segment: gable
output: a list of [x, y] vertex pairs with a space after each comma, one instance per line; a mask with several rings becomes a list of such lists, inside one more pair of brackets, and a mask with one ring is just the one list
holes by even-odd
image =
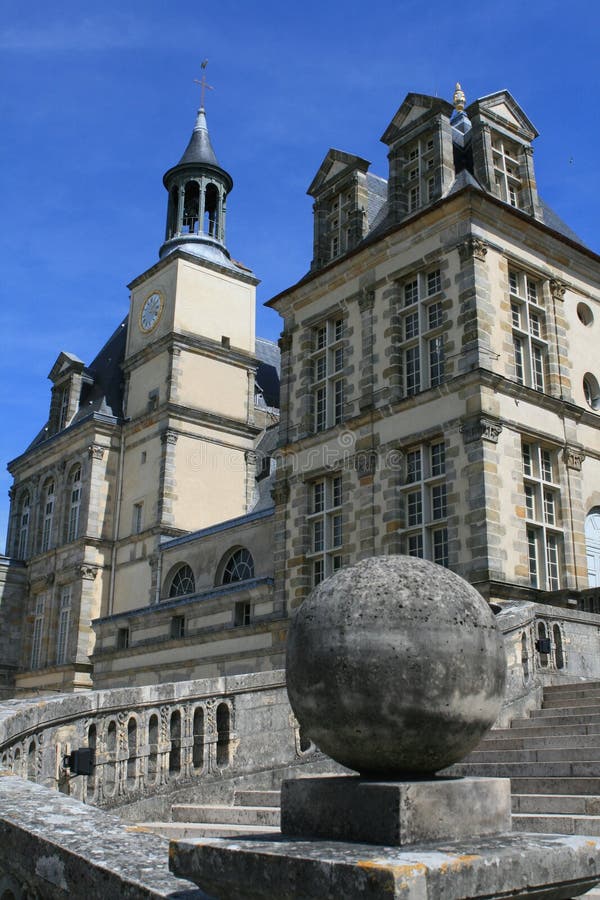
[[366, 172], [370, 166], [370, 162], [360, 157], [332, 148], [328, 152], [306, 193], [314, 197], [330, 184], [357, 171]]
[[409, 93], [397, 111], [381, 138], [382, 143], [390, 144], [395, 141], [408, 127], [421, 120], [441, 114], [450, 117], [453, 111], [453, 106], [445, 100], [427, 95], [413, 93]]
[[539, 135], [537, 130], [507, 89], [499, 92], [477, 100], [466, 109], [467, 115], [471, 116], [478, 114], [490, 121], [518, 133], [529, 142]]
[[69, 372], [81, 372], [85, 366], [84, 362], [74, 355], [65, 351], [61, 351], [48, 376], [49, 380], [55, 382]]

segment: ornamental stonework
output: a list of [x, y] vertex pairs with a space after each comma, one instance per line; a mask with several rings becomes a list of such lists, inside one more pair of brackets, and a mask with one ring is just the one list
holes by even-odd
[[473, 258], [484, 261], [488, 250], [488, 244], [482, 239], [469, 235], [458, 247], [460, 259], [463, 264]]
[[558, 301], [563, 301], [566, 289], [565, 285], [560, 281], [556, 279], [550, 279], [550, 288], [551, 294], [554, 299]]
[[92, 581], [96, 578], [98, 571], [99, 570], [97, 566], [87, 565], [81, 565], [79, 568], [79, 574], [82, 579]]
[[283, 331], [278, 341], [278, 345], [281, 352], [282, 353], [290, 351], [292, 347], [292, 333]]
[[178, 438], [178, 434], [171, 430], [167, 430], [161, 433], [161, 443], [164, 445], [176, 445]]
[[88, 448], [88, 455], [90, 459], [102, 460], [104, 456], [106, 448], [103, 446], [96, 444], [91, 444]]
[[362, 313], [370, 311], [373, 309], [375, 300], [375, 293], [373, 290], [369, 290], [365, 289], [361, 293], [358, 300], [358, 304], [360, 312]]
[[464, 423], [459, 427], [465, 444], [480, 440], [484, 440], [496, 444], [498, 443], [499, 436], [503, 429], [502, 425], [499, 421], [485, 417], [477, 418], [479, 419]]
[[288, 501], [290, 494], [290, 488], [288, 482], [286, 481], [275, 484], [271, 492], [271, 495], [275, 505], [282, 505]]
[[585, 458], [585, 454], [582, 449], [567, 446], [564, 451], [563, 456], [565, 464], [568, 468], [577, 471], [581, 471], [582, 465]]

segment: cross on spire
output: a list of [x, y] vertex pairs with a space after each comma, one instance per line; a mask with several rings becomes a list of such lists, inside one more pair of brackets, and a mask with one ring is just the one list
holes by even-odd
[[208, 84], [206, 80], [205, 70], [208, 64], [208, 59], [206, 59], [201, 63], [202, 75], [201, 80], [195, 79], [193, 81], [201, 86], [201, 109], [204, 109], [205, 97], [205, 93], [206, 89], [211, 90], [215, 88]]

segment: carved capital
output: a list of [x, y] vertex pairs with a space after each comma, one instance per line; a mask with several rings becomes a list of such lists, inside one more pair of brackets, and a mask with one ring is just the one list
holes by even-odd
[[88, 565], [83, 565], [79, 566], [79, 574], [82, 579], [92, 581], [96, 578], [99, 568], [98, 566]]
[[581, 471], [583, 460], [586, 458], [583, 449], [570, 446], [566, 446], [563, 452], [563, 457], [566, 467], [577, 471]]
[[88, 458], [93, 459], [102, 460], [106, 449], [104, 446], [96, 444], [92, 444], [88, 446]]
[[178, 438], [178, 433], [168, 429], [163, 431], [161, 435], [161, 443], [164, 445], [176, 445]]
[[359, 296], [358, 303], [359, 309], [361, 313], [368, 312], [373, 309], [375, 300], [375, 292], [370, 289], [363, 289]]
[[255, 451], [245, 451], [245, 461], [248, 466], [252, 466], [256, 465], [257, 455]]
[[353, 458], [354, 467], [359, 477], [360, 478], [372, 475], [375, 471], [377, 467], [377, 454], [374, 450], [358, 451]]
[[488, 247], [487, 243], [483, 240], [472, 235], [470, 235], [462, 241], [458, 248], [461, 262], [464, 263], [472, 258], [484, 261], [487, 253]]
[[550, 279], [550, 289], [553, 299], [563, 302], [566, 288], [564, 284], [560, 281], [556, 279]]
[[272, 489], [271, 494], [273, 500], [276, 505], [281, 505], [285, 503], [289, 500], [290, 492], [290, 488], [289, 484], [286, 480], [276, 483]]
[[9, 488], [8, 493], [9, 501], [12, 503], [15, 497], [16, 493], [16, 488], [14, 484]]
[[278, 340], [278, 345], [281, 353], [289, 352], [292, 347], [292, 334], [289, 332], [283, 331], [280, 336]]
[[463, 439], [465, 444], [481, 440], [485, 440], [492, 443], [497, 444], [499, 436], [503, 429], [502, 425], [499, 421], [483, 416], [471, 421], [463, 423], [460, 427], [460, 431], [463, 435]]

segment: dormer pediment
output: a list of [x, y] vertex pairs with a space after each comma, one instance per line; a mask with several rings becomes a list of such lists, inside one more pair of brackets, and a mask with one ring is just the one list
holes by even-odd
[[409, 93], [398, 110], [380, 140], [387, 145], [393, 144], [409, 127], [436, 115], [441, 114], [449, 118], [453, 112], [453, 106], [444, 99], [416, 93]]
[[469, 106], [466, 111], [470, 118], [479, 115], [486, 120], [519, 135], [523, 139], [528, 142], [532, 141], [538, 134], [537, 130], [508, 90], [502, 90], [476, 101]]
[[327, 154], [307, 191], [310, 196], [316, 197], [329, 185], [356, 171], [367, 172], [371, 162], [357, 156], [335, 149], [330, 149]]
[[49, 380], [56, 383], [68, 375], [82, 372], [85, 366], [84, 362], [76, 356], [65, 351], [61, 351], [48, 376]]

